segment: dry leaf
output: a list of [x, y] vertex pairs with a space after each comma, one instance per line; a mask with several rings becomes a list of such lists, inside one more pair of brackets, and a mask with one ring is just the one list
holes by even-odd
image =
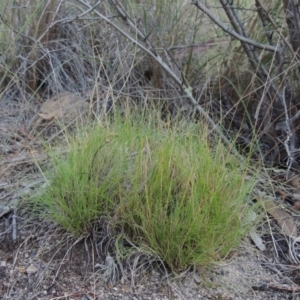
[[266, 247], [261, 238], [258, 234], [253, 228], [249, 234], [251, 238], [255, 244], [259, 249], [259, 250], [264, 251], [266, 250]]
[[263, 202], [264, 205], [267, 212], [275, 219], [282, 230], [287, 236], [293, 237], [297, 237], [297, 228], [294, 222], [292, 217], [283, 209], [275, 204], [272, 200], [268, 200]]
[[69, 92], [65, 92], [51, 98], [44, 103], [43, 104], [40, 109], [40, 113], [39, 115], [42, 119], [47, 120], [54, 118], [60, 119], [64, 118], [71, 119], [76, 117], [80, 112], [83, 108], [87, 106], [87, 103], [77, 94]]
[[292, 187], [296, 189], [300, 187], [300, 178], [299, 176], [295, 176], [291, 178], [287, 183]]
[[124, 285], [126, 284], [122, 285], [122, 288], [123, 292], [128, 293], [130, 293], [132, 291], [132, 287], [129, 285]]
[[278, 193], [281, 197], [284, 202], [285, 200], [288, 195], [288, 193], [286, 191], [282, 190], [277, 190], [276, 193]]
[[19, 265], [18, 270], [20, 273], [25, 273], [26, 272], [26, 268], [24, 266], [20, 266]]
[[295, 210], [299, 210], [300, 208], [300, 200], [299, 202], [300, 198], [300, 194], [295, 194], [297, 195], [293, 195], [296, 200], [299, 200], [295, 202], [295, 203], [291, 208]]

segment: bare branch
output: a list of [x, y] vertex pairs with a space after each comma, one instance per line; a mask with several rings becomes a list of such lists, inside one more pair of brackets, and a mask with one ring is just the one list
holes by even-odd
[[[199, 105], [195, 99], [192, 94], [192, 87], [185, 85], [182, 81], [162, 59], [158, 54], [154, 51], [152, 46], [145, 35], [137, 28], [135, 23], [128, 17], [123, 8], [119, 2], [114, 0], [111, 1], [128, 26], [133, 29], [141, 41], [136, 38], [136, 36], [132, 37], [128, 32], [121, 28], [114, 22], [104, 15], [95, 9], [94, 13], [105, 21], [113, 27], [130, 41], [135, 44], [141, 49], [153, 58], [162, 68], [175, 82], [185, 94], [185, 95], [194, 106], [197, 111], [202, 115], [212, 128], [212, 130], [216, 131], [221, 137], [225, 145], [229, 146], [236, 155], [242, 160], [245, 160], [238, 152], [232, 143], [227, 138], [222, 132], [219, 126], [217, 125], [203, 108], [203, 107]], [[91, 5], [87, 2], [83, 0], [76, 0], [80, 3], [89, 9], [91, 9]], [[143, 43], [146, 43], [146, 47]]]
[[[235, 9], [233, 8], [231, 4], [228, 4], [227, 0], [219, 0], [233, 27], [236, 33], [243, 37], [248, 39], [249, 38], [244, 27], [237, 14]], [[253, 69], [257, 69], [259, 77], [263, 80], [266, 78], [267, 74], [263, 67], [259, 65], [259, 61], [257, 53], [255, 47], [246, 43], [245, 42], [240, 40], [245, 52], [249, 59], [249, 61]]]
[[[263, 11], [265, 16], [266, 16], [268, 20], [272, 25], [275, 31], [277, 32], [281, 39], [290, 51], [290, 52], [294, 54], [293, 48], [292, 47], [289, 42], [285, 37], [282, 32], [282, 30], [279, 30], [274, 19], [273, 20], [272, 16], [268, 10], [268, 9], [265, 8], [263, 4], [260, 0], [256, 0], [256, 2]], [[259, 10], [258, 11], [259, 13]]]
[[284, 108], [286, 126], [286, 130], [285, 130], [287, 135], [285, 141], [284, 140], [284, 145], [286, 150], [288, 159], [287, 162], [288, 169], [287, 170], [287, 178], [288, 180], [289, 173], [293, 163], [294, 163], [295, 159], [293, 156], [293, 155], [295, 151], [295, 139], [292, 128], [291, 129], [292, 123], [289, 116], [287, 107], [286, 103], [285, 94], [285, 87], [283, 91], [282, 104]]
[[274, 52], [276, 52], [280, 50], [278, 46], [274, 46], [260, 43], [245, 37], [245, 36], [239, 34], [234, 30], [229, 27], [225, 24], [216, 16], [203, 4], [198, 0], [193, 0], [192, 2], [197, 8], [201, 10], [210, 18], [223, 30], [235, 38], [243, 42], [258, 48], [269, 51]]
[[286, 22], [288, 26], [289, 30], [290, 41], [292, 45], [293, 49], [297, 55], [298, 59], [299, 57], [300, 45], [300, 24], [299, 5], [299, 1], [283, 0], [282, 1], [285, 11]]

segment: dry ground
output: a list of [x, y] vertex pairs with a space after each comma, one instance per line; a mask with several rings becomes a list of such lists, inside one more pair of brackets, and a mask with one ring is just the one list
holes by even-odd
[[12, 241], [12, 214], [7, 214], [1, 218], [0, 273], [0, 289], [1, 299], [159, 299], [298, 299], [299, 295], [295, 292], [281, 290], [287, 287], [294, 287], [299, 290], [299, 286], [295, 285], [288, 276], [284, 276], [284, 271], [273, 263], [273, 254], [270, 252], [263, 254], [252, 245], [247, 239], [242, 246], [234, 252], [233, 257], [211, 271], [199, 269], [185, 274], [178, 278], [167, 277], [163, 271], [155, 268], [143, 272], [132, 279], [129, 268], [124, 270], [128, 277], [120, 280], [116, 283], [105, 282], [104, 272], [99, 269], [99, 264], [104, 264], [96, 253], [95, 244], [88, 238], [76, 241], [50, 224], [46, 224], [40, 221], [26, 221], [26, 216], [17, 217], [17, 240]]
[[[29, 218], [27, 213], [20, 208], [16, 209], [16, 204], [37, 192], [37, 187], [46, 183], [39, 167], [47, 165], [48, 156], [43, 149], [42, 142], [61, 137], [61, 129], [52, 119], [46, 120], [38, 116], [41, 104], [33, 101], [29, 103], [18, 100], [1, 103], [0, 130], [1, 151], [0, 170], [0, 299], [7, 299], [153, 299], [300, 299], [299, 274], [298, 266], [288, 261], [286, 256], [290, 250], [282, 234], [272, 235], [265, 233], [264, 238], [266, 251], [262, 252], [247, 238], [241, 247], [233, 252], [231, 257], [221, 265], [209, 271], [200, 268], [180, 275], [177, 279], [168, 275], [160, 267], [145, 268], [134, 276], [128, 267], [123, 270], [126, 276], [113, 283], [106, 281], [106, 274], [99, 266], [105, 264], [105, 258], [101, 254], [101, 250], [96, 240], [89, 237], [76, 240], [52, 224], [38, 218]], [[297, 224], [298, 214], [294, 214], [295, 223]]]

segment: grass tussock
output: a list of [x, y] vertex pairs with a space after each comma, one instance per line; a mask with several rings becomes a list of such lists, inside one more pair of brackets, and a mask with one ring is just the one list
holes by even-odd
[[111, 226], [141, 248], [146, 248], [157, 254], [175, 272], [196, 264], [207, 265], [224, 258], [237, 245], [253, 225], [253, 209], [246, 200], [254, 184], [254, 180], [245, 180], [250, 168], [236, 160], [220, 142], [217, 137], [208, 139], [208, 131], [205, 125], [179, 122], [168, 128], [156, 115], [131, 114], [124, 118], [115, 116], [113, 121], [99, 121], [92, 129], [81, 131], [70, 143], [70, 153], [64, 158], [54, 158], [54, 173], [49, 186], [42, 196], [34, 200], [45, 209], [46, 218], [53, 220], [75, 235], [89, 234], [94, 223], [101, 218], [106, 219]]

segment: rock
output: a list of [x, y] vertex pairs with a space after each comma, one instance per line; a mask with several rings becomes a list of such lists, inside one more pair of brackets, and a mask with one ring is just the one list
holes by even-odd
[[201, 280], [200, 276], [195, 273], [193, 273], [192, 276], [194, 280], [197, 284], [200, 284], [201, 282]]
[[27, 274], [31, 275], [29, 274], [35, 274], [37, 271], [37, 267], [34, 266], [36, 265], [30, 264], [27, 268], [26, 270]]
[[0, 261], [0, 267], [6, 267], [6, 261]]

